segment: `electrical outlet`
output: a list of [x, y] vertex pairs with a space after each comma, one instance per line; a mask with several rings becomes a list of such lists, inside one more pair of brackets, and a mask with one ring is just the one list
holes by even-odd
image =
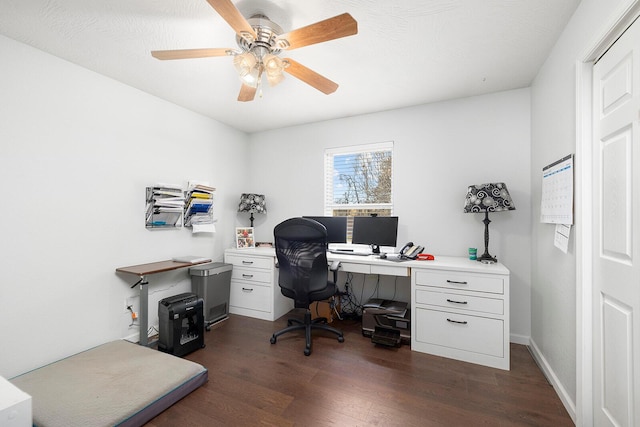
[[125, 297], [124, 307], [124, 311], [128, 313], [130, 313], [134, 308], [134, 303], [132, 298], [130, 297]]

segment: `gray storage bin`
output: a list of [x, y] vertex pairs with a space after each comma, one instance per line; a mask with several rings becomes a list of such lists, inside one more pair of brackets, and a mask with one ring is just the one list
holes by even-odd
[[192, 291], [199, 297], [203, 299], [204, 310], [204, 317], [206, 329], [209, 330], [211, 324], [218, 322], [227, 318], [229, 313], [230, 284], [232, 271], [232, 264], [218, 262], [214, 263], [201, 264], [190, 268], [189, 272], [191, 276], [192, 286]]

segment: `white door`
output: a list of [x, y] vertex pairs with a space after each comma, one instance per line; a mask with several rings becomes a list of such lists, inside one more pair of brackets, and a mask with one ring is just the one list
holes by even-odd
[[594, 110], [593, 173], [593, 239], [594, 243], [593, 260], [593, 405], [595, 426], [640, 426], [640, 21], [631, 26], [594, 67], [593, 82]]

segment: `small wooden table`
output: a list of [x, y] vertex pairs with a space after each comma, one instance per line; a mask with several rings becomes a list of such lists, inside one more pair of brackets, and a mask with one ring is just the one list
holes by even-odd
[[130, 266], [124, 267], [116, 268], [116, 272], [139, 275], [139, 280], [131, 286], [132, 288], [139, 285], [140, 297], [140, 310], [139, 322], [140, 326], [139, 337], [139, 344], [145, 346], [149, 346], [148, 331], [148, 282], [146, 278], [147, 275], [170, 271], [206, 263], [212, 261], [208, 259], [197, 262], [178, 262], [170, 260]]

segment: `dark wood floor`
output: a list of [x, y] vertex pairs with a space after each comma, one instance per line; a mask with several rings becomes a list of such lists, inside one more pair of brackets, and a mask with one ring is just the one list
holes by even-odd
[[270, 344], [271, 334], [286, 325], [286, 317], [273, 322], [231, 315], [229, 319], [214, 326], [206, 334], [206, 347], [185, 357], [203, 365], [209, 369], [209, 382], [148, 423], [148, 427], [183, 426], [253, 426], [257, 425], [294, 426], [574, 426], [572, 421], [555, 392], [536, 365], [525, 346], [511, 344], [511, 371], [504, 371], [410, 351], [408, 344], [398, 348], [378, 347], [362, 336], [359, 322], [349, 320], [333, 322], [346, 333], [344, 344], [328, 334], [314, 335], [311, 356], [303, 356], [304, 338], [301, 334], [287, 334], [280, 337], [275, 345]]

